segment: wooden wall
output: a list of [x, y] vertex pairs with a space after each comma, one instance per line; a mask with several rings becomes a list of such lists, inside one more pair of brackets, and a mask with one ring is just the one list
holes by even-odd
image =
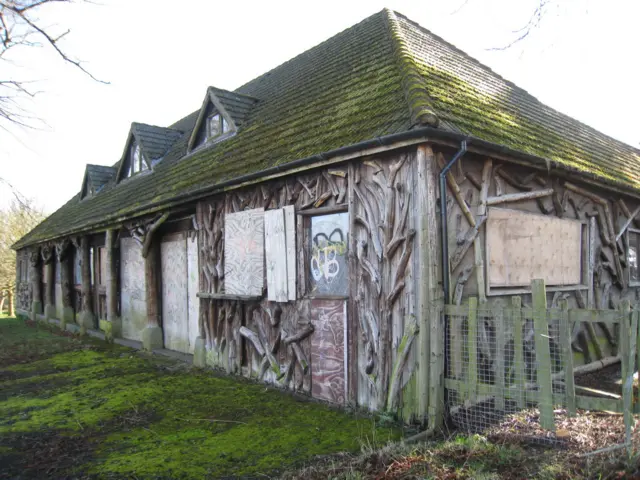
[[[261, 207], [267, 211], [291, 206], [295, 208], [295, 250], [297, 299], [279, 303], [267, 301], [266, 290], [261, 300], [200, 299], [200, 336], [205, 339], [208, 364], [336, 403], [350, 403], [377, 410], [396, 409], [407, 403], [415, 404], [415, 392], [403, 396], [415, 370], [414, 339], [417, 331], [415, 314], [414, 255], [415, 234], [413, 205], [414, 153], [406, 151], [327, 168], [235, 191], [200, 202], [197, 206], [196, 222], [200, 254], [200, 288], [202, 293], [225, 294], [224, 263], [225, 215]], [[345, 295], [321, 295], [311, 289], [308, 281], [314, 260], [310, 255], [310, 217], [328, 213], [348, 212], [347, 256], [344, 261], [349, 273]]]
[[[521, 227], [521, 235], [532, 234], [533, 228], [544, 224], [537, 219], [568, 219], [581, 222], [583, 226], [579, 248], [581, 286], [548, 287], [548, 307], [556, 307], [560, 299], [567, 299], [571, 308], [616, 309], [622, 299], [628, 299], [634, 304], [638, 298], [638, 288], [630, 287], [627, 260], [627, 235], [619, 233], [629, 227], [640, 228], [640, 220], [629, 219], [638, 206], [638, 202], [611, 191], [607, 191], [580, 183], [578, 177], [559, 178], [546, 172], [474, 155], [468, 154], [453, 167], [447, 179], [447, 194], [452, 303], [461, 304], [468, 296], [477, 296], [483, 309], [508, 307], [512, 295], [521, 294], [525, 305], [532, 303], [526, 287], [503, 289], [491, 287], [488, 294], [487, 249], [497, 242], [487, 238], [487, 212], [492, 207], [536, 214], [535, 221]], [[581, 363], [588, 363], [606, 355], [615, 354], [617, 341], [615, 333], [603, 323], [594, 327], [585, 324], [573, 326], [572, 345], [576, 360]], [[538, 251], [539, 270], [548, 272], [550, 277], [559, 277], [558, 266], [572, 259], [553, 258], [543, 248], [553, 251], [558, 243], [576, 241], [561, 236], [561, 228], [542, 229], [550, 234], [535, 247]], [[436, 152], [437, 171], [454, 155], [452, 151]], [[495, 327], [486, 324], [487, 334]]]

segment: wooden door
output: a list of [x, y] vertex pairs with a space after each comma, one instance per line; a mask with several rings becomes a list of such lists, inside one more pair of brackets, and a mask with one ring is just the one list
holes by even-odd
[[345, 345], [346, 319], [346, 301], [339, 299], [315, 299], [311, 301], [311, 319], [315, 330], [311, 338], [311, 360], [312, 396], [338, 404], [346, 403], [346, 368], [347, 362]]
[[161, 246], [162, 302], [162, 322], [165, 348], [185, 353], [193, 353], [195, 343], [195, 339], [198, 335], [198, 309], [196, 293], [198, 281], [197, 262], [197, 240], [186, 233], [179, 233], [166, 236], [162, 239]]

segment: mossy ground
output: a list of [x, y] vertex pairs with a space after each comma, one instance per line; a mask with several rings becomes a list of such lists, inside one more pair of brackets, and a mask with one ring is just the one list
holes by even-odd
[[397, 430], [379, 425], [372, 418], [347, 414], [324, 405], [302, 399], [238, 378], [228, 378], [210, 371], [200, 371], [173, 360], [148, 355], [115, 345], [53, 332], [45, 326], [28, 324], [12, 318], [0, 318], [0, 478], [56, 478], [65, 477], [132, 478], [197, 478], [278, 476], [279, 472], [317, 457], [342, 451], [358, 451], [363, 444], [385, 443], [399, 434]]

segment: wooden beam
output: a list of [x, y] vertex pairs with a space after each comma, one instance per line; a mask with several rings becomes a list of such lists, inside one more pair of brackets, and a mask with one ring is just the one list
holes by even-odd
[[540, 198], [552, 195], [554, 191], [552, 188], [527, 192], [514, 193], [499, 196], [487, 197], [486, 204], [490, 206], [505, 203], [515, 202], [529, 200], [533, 199]]
[[640, 205], [629, 217], [624, 224], [616, 236], [615, 239], [616, 242], [620, 239], [630, 225], [634, 220], [636, 216], [640, 213]]
[[261, 300], [262, 296], [244, 295], [231, 294], [219, 293], [199, 292], [196, 294], [198, 298], [216, 300], [224, 300], [247, 301], [257, 301]]

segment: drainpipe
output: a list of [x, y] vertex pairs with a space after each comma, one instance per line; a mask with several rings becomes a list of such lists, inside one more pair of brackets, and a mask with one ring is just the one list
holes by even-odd
[[449, 263], [448, 240], [447, 208], [446, 185], [446, 175], [451, 168], [455, 163], [459, 159], [467, 152], [467, 138], [461, 142], [459, 150], [449, 162], [440, 172], [439, 176], [440, 198], [441, 234], [442, 256], [441, 255], [442, 265], [443, 287], [445, 305], [451, 301], [450, 296], [450, 280]]

